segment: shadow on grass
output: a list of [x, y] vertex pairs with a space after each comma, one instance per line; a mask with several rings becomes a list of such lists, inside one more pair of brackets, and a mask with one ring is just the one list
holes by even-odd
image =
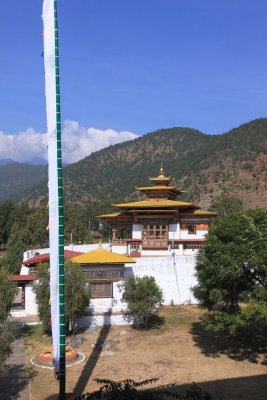
[[133, 321], [133, 323], [132, 328], [138, 330], [143, 330], [158, 329], [163, 325], [165, 324], [165, 318], [156, 314], [152, 314], [154, 315], [151, 315], [147, 323], [147, 325], [141, 324], [136, 321]]
[[[196, 344], [204, 355], [210, 357], [218, 357], [222, 355], [225, 355], [234, 360], [239, 361], [247, 360], [253, 363], [260, 363], [267, 366], [267, 344], [266, 337], [262, 337], [256, 336], [248, 338], [233, 338], [226, 334], [220, 333], [206, 332], [201, 322], [193, 323], [190, 331]], [[265, 358], [262, 360], [262, 355]]]
[[[101, 354], [107, 337], [110, 329], [110, 325], [103, 325], [100, 331], [94, 347], [91, 354], [88, 359], [77, 382], [73, 391], [77, 395], [81, 395], [84, 391], [88, 383], [96, 365]], [[110, 318], [110, 312], [106, 312], [104, 319], [105, 324], [105, 318], [107, 323]]]

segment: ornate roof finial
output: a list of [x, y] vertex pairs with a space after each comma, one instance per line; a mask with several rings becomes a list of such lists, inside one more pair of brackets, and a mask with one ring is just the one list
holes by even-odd
[[102, 240], [100, 238], [99, 243], [99, 249], [103, 249], [102, 244]]
[[159, 172], [159, 176], [163, 176], [164, 178], [165, 175], [162, 163], [161, 164], [160, 171]]

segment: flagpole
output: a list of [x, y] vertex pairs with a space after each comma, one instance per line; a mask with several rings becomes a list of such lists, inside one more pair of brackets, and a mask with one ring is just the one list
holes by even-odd
[[64, 224], [63, 201], [62, 163], [61, 144], [61, 126], [60, 93], [59, 70], [59, 61], [58, 38], [58, 29], [57, 6], [57, 0], [54, 0], [54, 10], [55, 32], [55, 68], [56, 90], [56, 117], [57, 151], [57, 160], [58, 182], [58, 206], [59, 228], [59, 332], [60, 336], [59, 345], [60, 352], [59, 379], [59, 400], [65, 400], [66, 375], [65, 346], [65, 310], [64, 287]]
[[65, 400], [66, 374], [65, 347], [65, 312], [64, 289], [64, 225], [63, 202], [62, 171], [61, 134], [60, 95], [59, 66], [58, 33], [57, 0], [43, 0], [43, 7], [44, 35], [44, 54], [45, 76], [46, 104], [48, 141], [48, 165], [49, 187], [49, 231], [50, 253], [50, 289], [51, 311], [54, 364], [55, 374], [59, 381], [59, 400]]

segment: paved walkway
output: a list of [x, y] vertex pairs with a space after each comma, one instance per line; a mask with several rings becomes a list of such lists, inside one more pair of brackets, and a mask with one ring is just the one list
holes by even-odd
[[7, 377], [2, 380], [0, 378], [0, 400], [29, 400], [30, 398], [28, 386], [28, 380], [25, 365], [25, 360], [24, 345], [23, 336], [21, 335], [13, 342], [13, 353], [8, 361], [9, 367], [9, 372]]

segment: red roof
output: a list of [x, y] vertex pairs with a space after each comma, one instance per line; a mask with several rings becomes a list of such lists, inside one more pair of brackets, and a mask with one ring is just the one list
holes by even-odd
[[34, 281], [36, 279], [36, 275], [9, 275], [8, 278], [11, 281]]
[[[40, 254], [33, 256], [33, 257], [22, 262], [22, 266], [23, 265], [29, 266], [33, 264], [37, 264], [42, 262], [49, 261], [50, 257], [50, 253], [46, 253], [44, 254]], [[64, 259], [71, 258], [84, 254], [85, 253], [68, 250], [64, 250]]]

